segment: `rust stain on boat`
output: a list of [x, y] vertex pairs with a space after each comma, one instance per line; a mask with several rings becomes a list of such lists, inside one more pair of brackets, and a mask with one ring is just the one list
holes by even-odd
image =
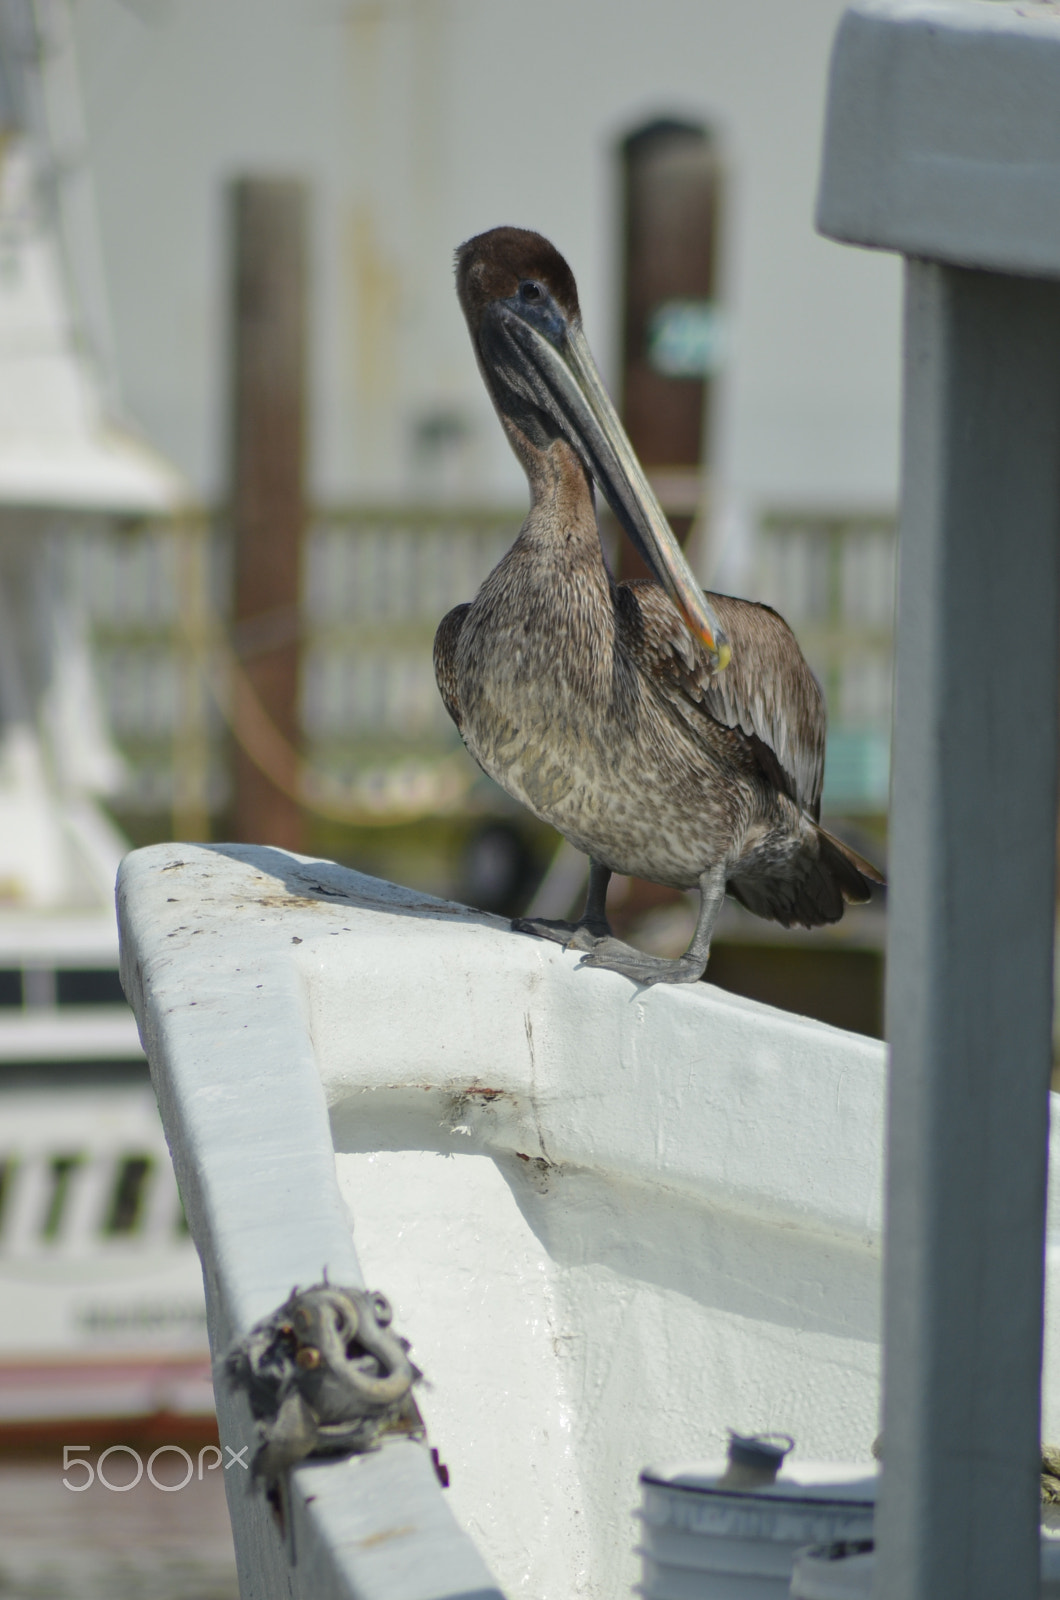
[[405, 1537], [414, 1534], [416, 1530], [414, 1525], [409, 1524], [381, 1531], [362, 1540], [358, 1541], [358, 1548], [363, 1549], [373, 1548], [401, 1537]]

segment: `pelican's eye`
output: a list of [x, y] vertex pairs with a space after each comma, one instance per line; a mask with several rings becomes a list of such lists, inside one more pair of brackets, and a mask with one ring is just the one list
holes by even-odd
[[519, 284], [520, 298], [526, 303], [533, 303], [538, 302], [544, 298], [544, 291], [538, 283], [531, 281], [525, 281]]

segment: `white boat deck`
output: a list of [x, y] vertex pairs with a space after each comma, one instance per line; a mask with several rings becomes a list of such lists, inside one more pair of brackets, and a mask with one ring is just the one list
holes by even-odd
[[[718, 1455], [727, 1427], [791, 1432], [803, 1457], [867, 1462], [878, 1427], [879, 1293], [884, 1047], [701, 985], [641, 989], [616, 974], [579, 970], [577, 955], [510, 932], [503, 922], [335, 867], [259, 846], [158, 846], [127, 857], [119, 881], [123, 979], [140, 1022], [193, 1234], [204, 1258], [214, 1353], [320, 1275], [384, 1290], [427, 1378], [417, 1398], [453, 1483], [443, 1494], [420, 1445], [393, 1442], [376, 1454], [295, 1471], [295, 1565], [246, 1473], [226, 1475], [244, 1594], [434, 1597], [491, 1593], [487, 1564], [504, 1592], [553, 1599], [620, 1596], [633, 1584], [637, 1474], [648, 1461]], [[218, 1393], [222, 1440], [237, 1450], [254, 1438], [244, 1401]], [[1060, 1349], [1047, 1344], [1047, 1436], [1060, 1437]], [[1060, 1265], [1060, 1218], [1052, 1220], [1050, 1274]]]

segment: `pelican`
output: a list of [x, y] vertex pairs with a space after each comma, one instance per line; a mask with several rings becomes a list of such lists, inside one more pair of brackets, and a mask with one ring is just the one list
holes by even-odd
[[[712, 933], [726, 892], [760, 917], [811, 927], [840, 920], [845, 904], [867, 901], [877, 870], [818, 825], [827, 721], [822, 693], [786, 623], [771, 607], [701, 591], [637, 460], [595, 366], [582, 326], [574, 274], [552, 243], [534, 232], [503, 226], [471, 239], [456, 251], [457, 290], [480, 370], [505, 433], [527, 476], [532, 506], [517, 538], [472, 600], [449, 611], [437, 630], [433, 654], [440, 693], [470, 753], [486, 774], [590, 857], [589, 889], [584, 913], [576, 923], [518, 918], [512, 927], [584, 951], [582, 966], [610, 968], [641, 984], [695, 981], [706, 969]], [[687, 952], [677, 960], [652, 956], [612, 937], [604, 900], [612, 872], [701, 893], [697, 925]], [[595, 513], [594, 480], [656, 580], [614, 581], [604, 560]]]

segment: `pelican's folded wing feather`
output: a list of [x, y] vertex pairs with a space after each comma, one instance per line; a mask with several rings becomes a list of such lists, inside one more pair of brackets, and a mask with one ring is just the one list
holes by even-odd
[[654, 682], [698, 705], [718, 724], [744, 733], [766, 775], [816, 821], [819, 817], [825, 753], [826, 714], [822, 690], [806, 662], [791, 629], [771, 607], [722, 595], [707, 595], [731, 646], [732, 658], [724, 673], [713, 673], [707, 655], [688, 632], [668, 597], [652, 581], [634, 580], [618, 586], [619, 613], [633, 652], [651, 669]]

